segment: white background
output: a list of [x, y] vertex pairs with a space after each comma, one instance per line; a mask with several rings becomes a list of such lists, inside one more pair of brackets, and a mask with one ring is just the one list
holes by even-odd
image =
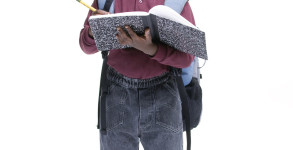
[[[7, 150], [70, 150], [99, 150], [99, 136], [96, 128], [98, 99], [99, 79], [101, 67], [101, 54], [85, 55], [79, 47], [79, 33], [82, 28], [88, 10], [74, 0], [58, 1], [48, 0], [44, 1], [36, 0], [12, 0], [0, 2], [0, 16], [1, 20], [0, 31], [0, 150]], [[202, 70], [203, 77], [201, 84], [203, 91], [203, 113], [200, 125], [192, 131], [192, 149], [203, 150], [219, 149], [224, 150], [292, 150], [293, 128], [293, 101], [292, 56], [293, 12], [290, 0], [190, 0], [197, 26], [206, 32], [207, 47], [209, 59]], [[92, 0], [83, 0], [91, 5]], [[184, 150], [186, 145], [185, 133], [184, 135]]]

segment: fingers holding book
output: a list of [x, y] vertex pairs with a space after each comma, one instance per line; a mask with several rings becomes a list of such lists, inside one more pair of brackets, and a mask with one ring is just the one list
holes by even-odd
[[151, 56], [152, 56], [156, 53], [157, 49], [158, 46], [152, 42], [151, 36], [150, 33], [150, 29], [145, 29], [145, 35], [143, 36], [138, 36], [129, 26], [125, 26], [126, 29], [129, 35], [129, 37], [121, 27], [117, 27], [118, 34], [116, 36], [117, 39], [121, 45], [128, 45], [137, 49]]
[[118, 35], [117, 33], [116, 37], [120, 44], [125, 45], [133, 46], [132, 45], [133, 41], [132, 41], [133, 39], [126, 34], [121, 27], [117, 27], [117, 29]]
[[93, 14], [91, 15], [95, 15], [93, 16], [98, 15], [106, 15], [111, 13], [103, 10], [97, 9], [99, 10], [97, 10], [91, 13]]

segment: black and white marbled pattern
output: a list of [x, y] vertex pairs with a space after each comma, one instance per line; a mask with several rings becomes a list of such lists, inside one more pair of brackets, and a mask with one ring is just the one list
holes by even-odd
[[[158, 30], [161, 42], [166, 44], [180, 51], [191, 54], [204, 59], [207, 59], [206, 45], [205, 40], [205, 33], [196, 29], [192, 28], [170, 20], [163, 18], [157, 16], [157, 20]], [[124, 25], [129, 25], [137, 34], [142, 35], [144, 34], [144, 27], [142, 19], [142, 16], [121, 16], [117, 17], [93, 19], [88, 20], [93, 33], [97, 49], [101, 51], [105, 51], [115, 49], [128, 48], [128, 45], [122, 46], [118, 41], [115, 36], [117, 33], [116, 27], [121, 26], [119, 27], [124, 27]]]
[[126, 45], [124, 46], [119, 43], [115, 36], [118, 33], [116, 27], [120, 26], [121, 28], [127, 32], [124, 27], [125, 25], [129, 25], [134, 31], [135, 32], [139, 34], [144, 34], [144, 28], [141, 16], [122, 16], [118, 17], [104, 18], [94, 19], [90, 19], [89, 22], [91, 29], [93, 33], [96, 45], [98, 50], [103, 51], [111, 50], [114, 49], [127, 48], [130, 46]]
[[160, 38], [160, 41], [180, 51], [191, 54], [193, 55], [208, 60], [207, 55], [205, 37], [205, 33], [199, 30], [192, 28], [188, 26], [183, 26], [182, 24], [163, 18], [157, 16], [157, 20], [158, 30]]

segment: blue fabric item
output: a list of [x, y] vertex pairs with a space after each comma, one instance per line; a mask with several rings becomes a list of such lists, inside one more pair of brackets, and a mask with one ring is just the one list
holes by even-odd
[[[198, 66], [198, 64], [194, 62], [198, 59], [194, 59], [190, 66], [182, 69], [182, 77], [184, 85], [185, 86], [191, 82], [194, 72], [195, 71], [197, 72], [195, 77], [199, 79], [197, 75], [198, 73], [198, 71], [193, 69], [196, 67], [194, 66]], [[181, 12], [183, 9], [187, 1], [188, 0], [165, 0], [165, 1], [164, 5], [169, 7], [176, 11], [177, 13], [181, 14]], [[105, 4], [106, 0], [98, 0], [99, 9], [103, 9]], [[112, 13], [114, 13], [114, 4], [115, 0], [114, 0], [112, 4], [111, 5], [109, 12]]]
[[164, 5], [169, 7], [176, 11], [177, 13], [181, 14], [182, 11], [187, 1], [188, 0], [165, 0], [165, 1]]
[[198, 57], [195, 57], [194, 60], [195, 62], [194, 67], [195, 69], [194, 70], [193, 77], [197, 78], [198, 83], [200, 84], [200, 74], [199, 61]]
[[186, 68], [182, 68], [182, 79], [185, 87], [187, 85], [191, 82], [193, 76], [195, 64], [195, 60], [197, 59], [194, 59], [190, 66]]

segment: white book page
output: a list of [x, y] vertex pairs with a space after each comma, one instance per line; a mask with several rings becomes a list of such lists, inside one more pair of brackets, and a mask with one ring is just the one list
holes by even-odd
[[103, 15], [90, 16], [90, 18], [88, 19], [101, 18], [112, 17], [127, 16], [145, 16], [149, 15], [149, 13], [141, 11], [132, 11], [134, 12], [129, 12], [117, 13], [113, 14]]
[[198, 29], [198, 28], [191, 23], [175, 11], [169, 7], [162, 5], [158, 5], [154, 7], [149, 10], [149, 13], [156, 15], [160, 17], [161, 17], [174, 21], [190, 27]]

